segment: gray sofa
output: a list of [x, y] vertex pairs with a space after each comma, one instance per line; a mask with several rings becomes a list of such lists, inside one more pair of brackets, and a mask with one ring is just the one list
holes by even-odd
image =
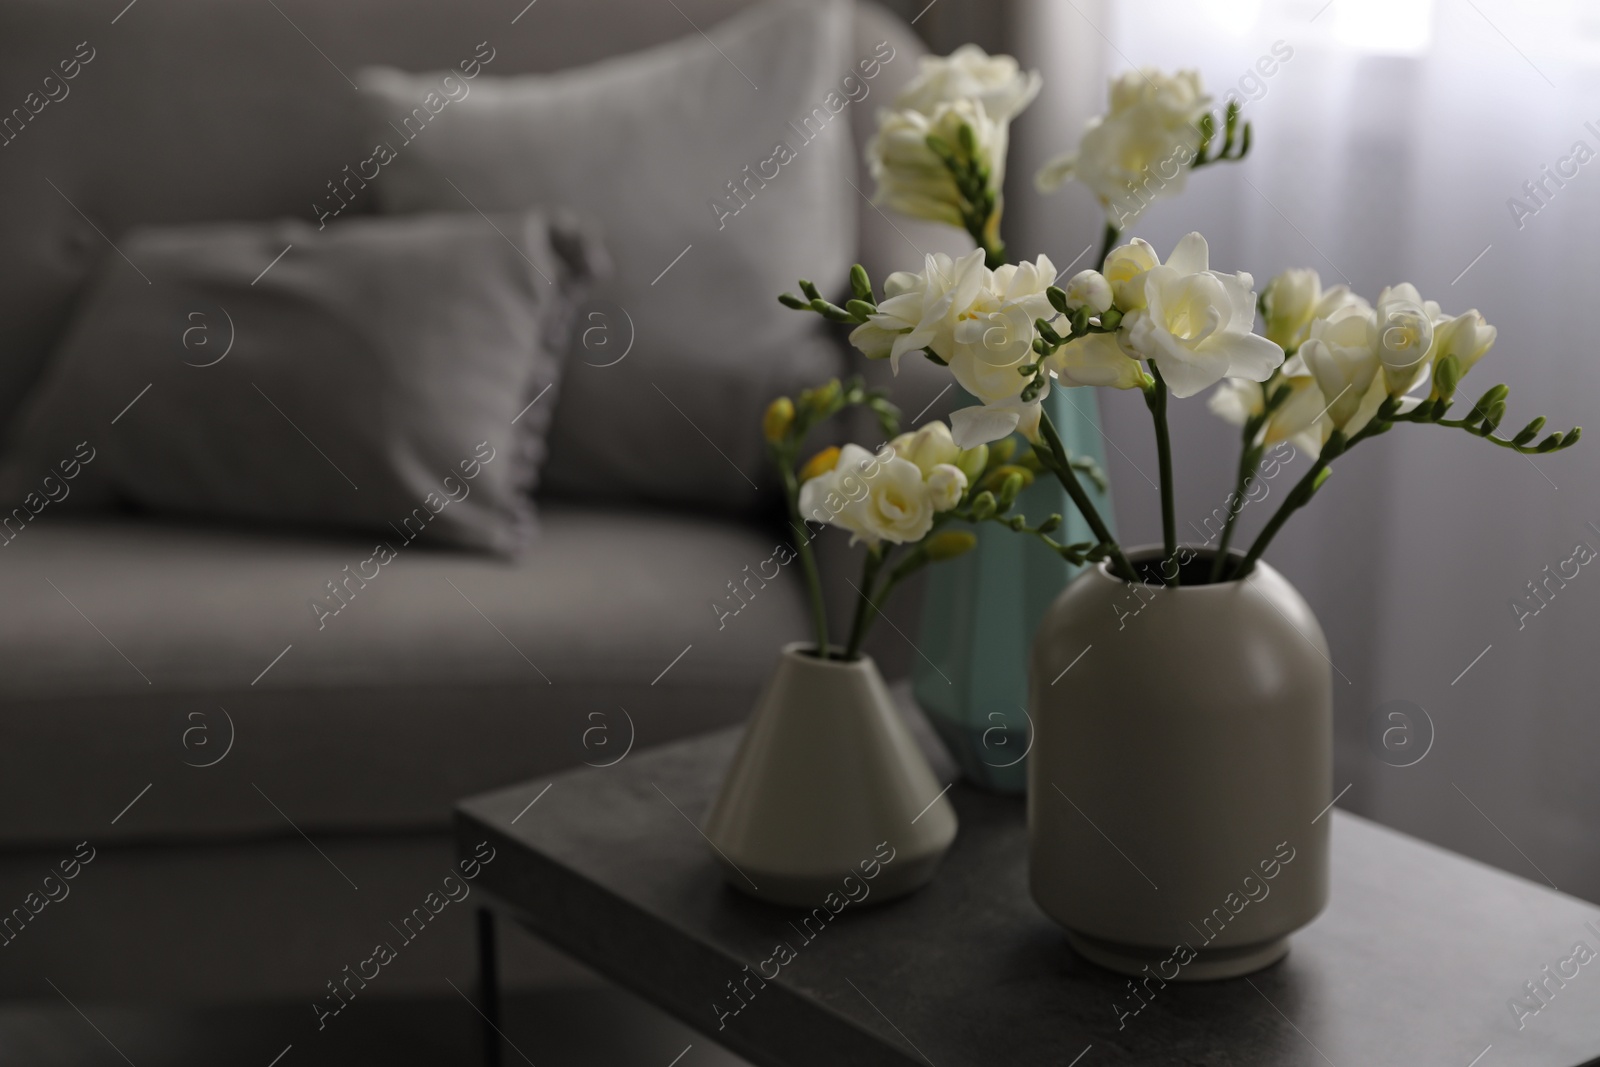
[[[0, 913], [23, 905], [80, 841], [95, 850], [64, 896], [15, 928], [0, 949], [0, 995], [52, 998], [46, 977], [77, 999], [217, 1000], [310, 995], [446, 870], [450, 805], [459, 797], [537, 775], [737, 721], [747, 710], [781, 643], [806, 633], [803, 597], [791, 574], [773, 582], [720, 630], [708, 603], [772, 552], [780, 526], [611, 503], [542, 500], [543, 537], [520, 562], [417, 548], [319, 632], [305, 601], [368, 540], [138, 518], [44, 516], [0, 551], [0, 755]], [[344, 164], [361, 122], [345, 72], [376, 62], [419, 71], [446, 66], [487, 37], [498, 51], [495, 74], [558, 69], [693, 32], [742, 7], [740, 0], [545, 0], [517, 15], [521, 2], [147, 0], [129, 8], [84, 0], [13, 0], [0, 7], [0, 103], [10, 108], [85, 40], [94, 53], [62, 99], [10, 127], [0, 160], [0, 419], [14, 412], [71, 315], [76, 294], [123, 230], [138, 223], [309, 216], [311, 193]], [[468, 909], [450, 909], [389, 981], [385, 994], [436, 988], [471, 975]], [[950, 240], [898, 219], [895, 225], [861, 202], [860, 256], [877, 277]], [[918, 47], [909, 28], [877, 8], [857, 11], [860, 47], [887, 39], [908, 59], [885, 71], [885, 94], [912, 72]], [[940, 392], [939, 379], [913, 370], [893, 383], [895, 400], [913, 414]], [[905, 638], [883, 627], [879, 647], [891, 674], [908, 662]], [[560, 965], [535, 954], [523, 962], [523, 977], [556, 976]], [[915, 598], [901, 600], [890, 615], [914, 635]]]

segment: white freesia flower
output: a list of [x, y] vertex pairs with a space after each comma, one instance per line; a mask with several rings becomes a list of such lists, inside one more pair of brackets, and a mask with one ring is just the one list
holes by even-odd
[[1291, 268], [1274, 277], [1262, 291], [1263, 331], [1266, 337], [1292, 353], [1308, 338], [1312, 321], [1330, 318], [1344, 307], [1353, 306], [1370, 310], [1370, 305], [1343, 284], [1324, 290], [1317, 271], [1304, 268]]
[[1320, 277], [1315, 270], [1297, 268], [1287, 270], [1272, 278], [1262, 292], [1263, 331], [1266, 337], [1287, 350], [1295, 349], [1303, 341], [1315, 309], [1322, 296]]
[[991, 285], [992, 275], [984, 265], [984, 254], [981, 249], [955, 260], [942, 252], [926, 256], [922, 273], [896, 272], [885, 281], [885, 300], [878, 305], [877, 312], [852, 331], [850, 341], [869, 358], [889, 358], [896, 373], [901, 356], [929, 348], [948, 362], [954, 346], [954, 329], [961, 315], [968, 313], [979, 297]]
[[1015, 59], [1007, 55], [989, 55], [979, 46], [970, 43], [961, 46], [947, 57], [925, 56], [919, 60], [918, 74], [894, 99], [895, 108], [932, 114], [939, 104], [964, 99], [978, 100], [994, 121], [1009, 121], [1028, 106], [1039, 92], [1042, 80], [1037, 71], [1023, 72]]
[[1149, 379], [1141, 363], [1124, 351], [1114, 333], [1091, 333], [1068, 343], [1044, 360], [1046, 366], [1064, 385], [1075, 386], [1108, 387], [1122, 389], [1143, 387]]
[[833, 469], [807, 480], [801, 487], [798, 504], [801, 515], [805, 520], [819, 522], [848, 530], [852, 533], [851, 544], [861, 539], [875, 546], [879, 538], [869, 525], [861, 508], [869, 493], [869, 479], [881, 470], [882, 461], [867, 450], [857, 445], [849, 444], [842, 448]]
[[1005, 403], [973, 406], [952, 412], [950, 418], [953, 438], [962, 449], [966, 450], [1004, 438], [1013, 432], [1020, 432], [1030, 441], [1037, 442], [1042, 410], [1042, 401], [1049, 391], [1047, 386], [1034, 401], [1024, 402], [1019, 399]]
[[1139, 238], [1135, 238], [1127, 244], [1114, 248], [1107, 256], [1103, 266], [1104, 275], [1112, 289], [1116, 306], [1126, 313], [1144, 307], [1142, 284], [1144, 274], [1161, 263], [1158, 255], [1149, 243]]
[[1268, 394], [1287, 384], [1291, 391], [1266, 422], [1256, 443], [1264, 447], [1287, 440], [1313, 455], [1317, 455], [1330, 427], [1325, 416], [1327, 406], [1313, 376], [1299, 355], [1286, 360], [1280, 371], [1265, 383], [1236, 378], [1226, 379], [1210, 397], [1208, 403], [1210, 410], [1225, 421], [1240, 427], [1263, 411]]
[[952, 438], [949, 428], [941, 421], [935, 420], [927, 423], [912, 432], [903, 433], [892, 440], [890, 446], [896, 455], [913, 463], [928, 477], [939, 466], [953, 464], [961, 451]]
[[964, 472], [952, 464], [940, 463], [927, 473], [926, 486], [933, 509], [937, 512], [947, 511], [955, 507], [966, 492], [968, 481]]
[[962, 126], [972, 129], [974, 160], [988, 169], [990, 190], [998, 197], [1003, 186], [1008, 142], [1008, 123], [991, 117], [977, 99], [959, 99], [938, 104], [930, 113], [907, 108], [880, 112], [878, 131], [866, 149], [869, 169], [877, 184], [874, 201], [911, 216], [964, 228], [961, 193], [946, 164], [928, 147], [928, 136], [936, 135], [959, 152]]
[[1165, 263], [1151, 268], [1128, 285], [1138, 287], [1145, 306], [1128, 315], [1119, 334], [1123, 347], [1154, 363], [1175, 397], [1189, 397], [1227, 376], [1264, 382], [1285, 359], [1282, 347], [1252, 332], [1255, 316], [1253, 280], [1248, 273], [1229, 275], [1209, 270], [1207, 243], [1199, 233], [1192, 233], [1182, 239]]
[[1488, 324], [1478, 310], [1472, 309], [1460, 316], [1446, 320], [1435, 326], [1435, 342], [1434, 365], [1439, 361], [1452, 355], [1456, 357], [1460, 366], [1460, 374], [1464, 376], [1492, 347], [1497, 337], [1497, 329]]
[[899, 544], [918, 541], [930, 531], [935, 511], [934, 501], [924, 481], [923, 473], [913, 462], [896, 457], [881, 463], [875, 475], [867, 481], [868, 491], [866, 498], [857, 505], [859, 520], [873, 538]]
[[1359, 308], [1347, 308], [1331, 318], [1314, 322], [1311, 327], [1311, 336], [1301, 345], [1298, 354], [1314, 377], [1323, 396], [1331, 428], [1343, 429], [1350, 425], [1362, 407], [1380, 369], [1376, 316]]
[[938, 457], [956, 458], [960, 453], [944, 423], [936, 421], [898, 437], [876, 455], [855, 443], [842, 447], [833, 468], [806, 480], [800, 489], [799, 506], [801, 517], [851, 531], [851, 543], [862, 541], [874, 548], [884, 541], [899, 544], [918, 541], [930, 531], [934, 514], [955, 507], [964, 496], [969, 480], [957, 466]]
[[964, 389], [986, 403], [1006, 402], [1018, 397], [1028, 381], [1017, 370], [1034, 359], [1035, 319], [1055, 319], [1056, 313], [1045, 294], [1057, 271], [1047, 256], [1041, 255], [1032, 263], [1006, 264], [988, 273], [987, 281], [970, 305], [958, 311], [951, 351], [937, 353], [948, 362], [953, 376]]
[[1378, 350], [1388, 394], [1397, 397], [1409, 392], [1431, 368], [1429, 358], [1434, 342], [1434, 322], [1442, 317], [1436, 303], [1423, 301], [1413, 284], [1406, 283], [1384, 289], [1379, 298], [1376, 310], [1378, 338]]
[[999, 403], [1014, 399], [1021, 393], [1027, 382], [1018, 369], [1033, 360], [1032, 342], [1035, 335], [1034, 319], [1021, 304], [1008, 304], [994, 310], [971, 312], [956, 325], [954, 351], [948, 362], [952, 374], [964, 390], [986, 403]]
[[1086, 307], [1093, 316], [1103, 314], [1113, 306], [1114, 298], [1110, 282], [1098, 271], [1090, 269], [1076, 274], [1064, 289], [1067, 307], [1072, 312]]
[[1040, 191], [1052, 191], [1070, 177], [1083, 182], [1096, 194], [1112, 223], [1123, 229], [1151, 200], [1180, 192], [1200, 144], [1199, 121], [1211, 102], [1196, 71], [1181, 71], [1171, 76], [1151, 67], [1114, 77], [1110, 87], [1110, 111], [1090, 121], [1077, 150], [1051, 159], [1035, 178]]

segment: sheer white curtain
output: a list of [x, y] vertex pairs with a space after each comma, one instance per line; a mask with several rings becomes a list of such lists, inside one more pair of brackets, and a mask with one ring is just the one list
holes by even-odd
[[[1046, 94], [1015, 131], [1008, 227], [1015, 253], [1049, 252], [1061, 267], [1097, 238], [1101, 220], [1088, 192], [1078, 187], [1041, 199], [1028, 182], [1040, 161], [1075, 141], [1085, 119], [1103, 108], [1106, 76], [1134, 65], [1200, 68], [1212, 93], [1241, 95], [1257, 139], [1248, 161], [1200, 171], [1180, 197], [1157, 203], [1134, 229], [1164, 253], [1191, 228], [1207, 234], [1216, 268], [1253, 270], [1259, 282], [1287, 266], [1309, 266], [1371, 298], [1385, 285], [1408, 279], [1452, 314], [1477, 306], [1501, 331], [1497, 347], [1463, 387], [1462, 407], [1498, 380], [1512, 386], [1511, 423], [1547, 414], [1553, 429], [1588, 422], [1596, 439], [1556, 456], [1524, 458], [1446, 428], [1400, 427], [1342, 460], [1315, 504], [1291, 523], [1268, 556], [1309, 598], [1326, 628], [1336, 668], [1340, 805], [1566, 891], [1600, 901], [1600, 566], [1572, 562], [1579, 542], [1600, 550], [1600, 5], [1539, 0], [1020, 0], [1010, 10], [1011, 49], [1046, 74]], [[1228, 492], [1238, 441], [1197, 399], [1174, 404], [1179, 526], [1190, 535]], [[1103, 396], [1118, 517], [1126, 541], [1155, 541], [1160, 529], [1148, 416], [1137, 395]], [[1373, 717], [1408, 711], [1415, 754], [1433, 745], [1414, 766], [1375, 741]], [[1279, 496], [1244, 512], [1241, 532], [1253, 535]], [[1511, 607], [1514, 597], [1538, 608], [1527, 583], [1549, 590], [1536, 616]], [[1279, 477], [1283, 490], [1304, 466], [1304, 458]]]

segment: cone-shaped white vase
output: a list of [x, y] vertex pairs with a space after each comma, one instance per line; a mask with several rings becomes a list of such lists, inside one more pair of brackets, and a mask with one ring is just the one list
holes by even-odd
[[808, 655], [809, 644], [795, 643], [784, 647], [774, 672], [757, 703], [703, 830], [731, 886], [769, 902], [808, 908], [819, 906], [830, 893], [840, 893], [844, 879], [872, 869], [871, 898], [876, 901], [908, 893], [928, 882], [958, 829], [956, 815], [895, 704], [873, 661], [868, 656], [850, 663]]

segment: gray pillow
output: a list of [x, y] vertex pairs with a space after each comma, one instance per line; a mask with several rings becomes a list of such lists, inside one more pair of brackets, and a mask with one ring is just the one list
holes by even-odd
[[531, 533], [533, 484], [551, 411], [574, 298], [605, 257], [576, 224], [527, 213], [492, 218], [472, 214], [342, 221], [321, 229], [300, 221], [139, 229], [125, 234], [82, 300], [78, 316], [11, 432], [0, 473], [0, 542], [7, 543], [45, 510], [121, 501], [159, 511], [267, 522], [362, 529], [396, 539], [515, 553]]
[[715, 27], [656, 48], [553, 74], [459, 79], [373, 68], [358, 74], [373, 140], [391, 148], [373, 182], [381, 209], [389, 212], [511, 210], [542, 203], [569, 206], [600, 221], [618, 270], [588, 303], [570, 358], [555, 419], [545, 487], [567, 495], [656, 500], [726, 509], [748, 507], [771, 480], [764, 472], [758, 417], [767, 399], [839, 373], [842, 352], [816, 318], [784, 310], [774, 298], [804, 276], [833, 293], [843, 292], [855, 247], [860, 196], [854, 187], [852, 123], [868, 82], [883, 66], [872, 54], [852, 55], [852, 11], [844, 0], [793, 0], [756, 6]]

